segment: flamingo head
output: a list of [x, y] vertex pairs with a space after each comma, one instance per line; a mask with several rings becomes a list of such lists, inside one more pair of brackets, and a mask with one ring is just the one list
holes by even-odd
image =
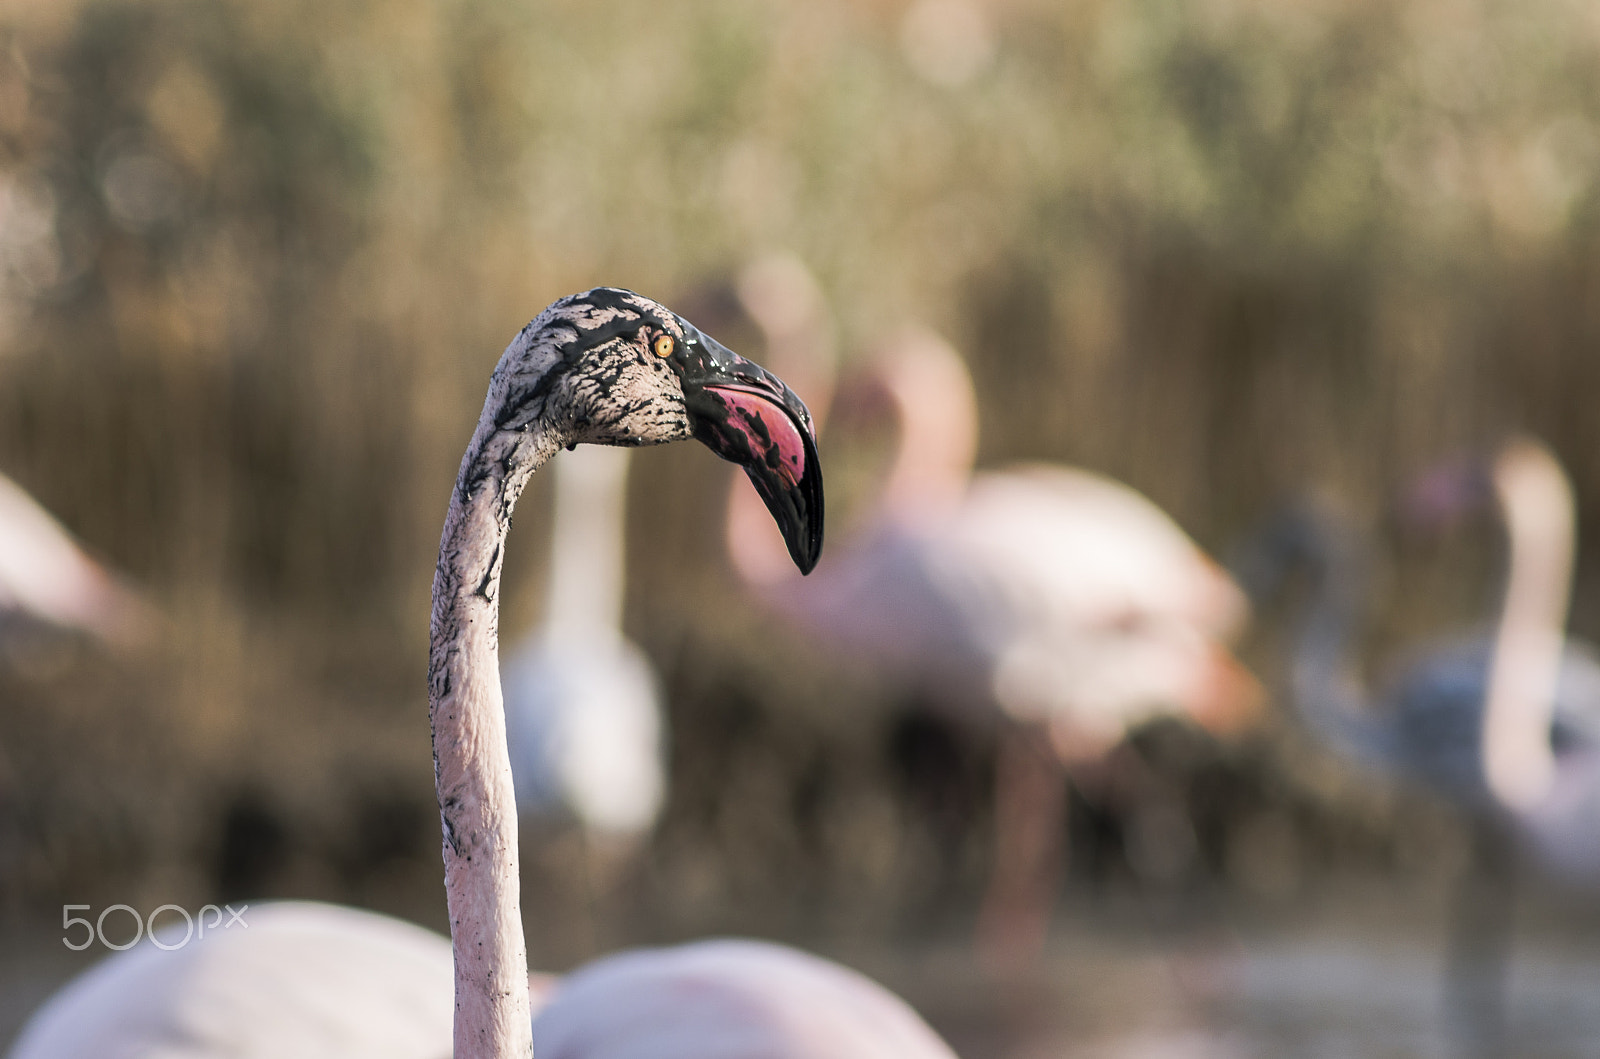
[[1571, 483], [1555, 454], [1544, 443], [1526, 436], [1512, 436], [1482, 455], [1457, 458], [1434, 467], [1415, 480], [1404, 495], [1401, 506], [1403, 521], [1408, 528], [1434, 531], [1456, 527], [1466, 516], [1498, 507], [1506, 519], [1530, 518], [1557, 523], [1571, 521]]
[[1491, 462], [1480, 457], [1457, 457], [1433, 466], [1413, 480], [1402, 493], [1399, 510], [1402, 527], [1415, 531], [1437, 531], [1457, 525], [1470, 513], [1484, 509], [1493, 501], [1494, 493]]
[[730, 350], [681, 317], [648, 298], [618, 288], [597, 288], [555, 301], [514, 339], [502, 358], [489, 387], [486, 428], [509, 436], [537, 433], [569, 448], [581, 443], [639, 446], [696, 438], [722, 458], [742, 466], [782, 532], [791, 558], [803, 573], [811, 571], [819, 558], [823, 536], [823, 488], [812, 417], [804, 404], [780, 378]]

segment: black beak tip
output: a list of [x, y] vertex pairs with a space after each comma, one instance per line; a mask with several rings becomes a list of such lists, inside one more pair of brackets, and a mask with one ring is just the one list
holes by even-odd
[[752, 484], [765, 503], [783, 537], [789, 556], [802, 575], [808, 575], [816, 568], [822, 551], [824, 532], [823, 499], [820, 465], [816, 460], [814, 448], [808, 444], [806, 470], [800, 481], [789, 485], [763, 463], [747, 464], [745, 470]]
[[789, 550], [792, 559], [802, 575], [808, 575], [813, 572], [819, 561], [822, 548], [822, 534], [819, 526], [815, 531], [804, 534], [801, 539], [790, 543]]
[[820, 460], [808, 426], [805, 430], [806, 467], [801, 481], [796, 489], [803, 503], [789, 550], [792, 558], [802, 575], [809, 575], [815, 568], [820, 558], [824, 539], [824, 494]]

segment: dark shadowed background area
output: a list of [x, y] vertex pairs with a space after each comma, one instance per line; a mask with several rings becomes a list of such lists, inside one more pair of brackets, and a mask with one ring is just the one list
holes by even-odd
[[[713, 301], [758, 254], [792, 252], [815, 273], [837, 316], [845, 360], [908, 320], [941, 330], [972, 365], [983, 412], [979, 465], [1038, 458], [1092, 467], [1138, 487], [1220, 557], [1286, 494], [1314, 485], [1362, 518], [1380, 555], [1373, 669], [1432, 631], [1469, 625], [1493, 607], [1498, 537], [1484, 524], [1425, 547], [1399, 539], [1386, 513], [1403, 482], [1432, 462], [1528, 430], [1558, 452], [1578, 488], [1581, 541], [1572, 629], [1600, 636], [1600, 325], [1600, 9], [1577, 0], [1309, 0], [647, 2], [25, 0], [0, 4], [0, 466], [166, 615], [158, 643], [124, 655], [38, 632], [0, 644], [0, 1043], [53, 984], [90, 961], [59, 944], [62, 904], [152, 906], [300, 895], [359, 904], [445, 928], [424, 678], [428, 595], [444, 502], [495, 360], [512, 334], [554, 297], [599, 284], [628, 286], [683, 310]], [[673, 776], [666, 815], [642, 856], [597, 898], [571, 834], [528, 849], [524, 893], [533, 963], [558, 970], [605, 948], [716, 932], [776, 936], [849, 959], [904, 991], [966, 1056], [1311, 1054], [1312, 1042], [1368, 1042], [1334, 1054], [1431, 1055], [1441, 908], [1466, 845], [1462, 823], [1441, 805], [1344, 769], [1275, 708], [1257, 732], [1226, 746], [1175, 724], [1147, 727], [1122, 750], [1138, 791], [1121, 803], [1074, 796], [1072, 860], [1046, 968], [1022, 991], [983, 978], [970, 962], [970, 930], [988, 861], [991, 746], [943, 728], [896, 687], [799, 641], [742, 596], [720, 543], [727, 470], [692, 446], [641, 451], [631, 468], [626, 629], [662, 671], [671, 719]], [[1600, 1016], [1600, 920], [1586, 901], [1531, 881], [1522, 892], [1513, 1022], [1549, 1055], [1591, 1055]], [[503, 629], [518, 634], [537, 618], [550, 487], [535, 481], [508, 551]], [[833, 533], [864, 503], [870, 447], [828, 440]], [[1262, 614], [1243, 654], [1272, 692], [1283, 687], [1284, 615]], [[759, 361], [759, 332], [733, 323], [720, 338]], [[954, 822], [963, 847], [953, 860], [934, 848]]]

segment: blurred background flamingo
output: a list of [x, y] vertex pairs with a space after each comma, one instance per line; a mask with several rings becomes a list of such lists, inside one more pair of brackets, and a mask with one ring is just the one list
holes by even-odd
[[[0, 474], [0, 663], [29, 671], [41, 659], [54, 657], [39, 634], [77, 634], [121, 652], [148, 645], [157, 631], [158, 613], [128, 582], [89, 556], [71, 534], [18, 484]], [[0, 742], [0, 912], [10, 911], [16, 899], [23, 858], [22, 827], [19, 818], [20, 793], [4, 742]]]
[[[1221, 730], [1233, 728], [1256, 706], [1260, 689], [1225, 647], [1243, 623], [1247, 607], [1238, 587], [1158, 507], [1132, 489], [1090, 471], [1043, 464], [972, 474], [979, 427], [972, 382], [960, 355], [931, 331], [909, 328], [882, 345], [853, 385], [881, 395], [899, 428], [892, 458], [862, 526], [807, 580], [787, 575], [781, 543], [757, 524], [762, 512], [733, 489], [726, 532], [735, 569], [761, 600], [827, 644], [869, 660], [972, 724], [1000, 719], [995, 801], [995, 864], [980, 920], [979, 945], [996, 964], [1017, 965], [1035, 959], [1043, 944], [1062, 848], [1066, 792], [1064, 766], [1077, 769], [1100, 760], [1132, 727], [1172, 712]], [[830, 363], [822, 347], [789, 337], [825, 335], [825, 302], [793, 268], [740, 288], [748, 311], [767, 333], [768, 347], [823, 369]], [[773, 303], [808, 307], [780, 333], [754, 292]], [[774, 293], [785, 278], [793, 294]]]
[[124, 580], [87, 555], [70, 533], [16, 483], [0, 474], [0, 633], [5, 623], [32, 622], [86, 634], [114, 647], [129, 647], [145, 641], [152, 634], [155, 615], [149, 604]]
[[605, 894], [659, 817], [666, 795], [663, 716], [658, 679], [650, 661], [621, 629], [625, 588], [625, 510], [629, 450], [582, 445], [554, 462], [555, 496], [543, 616], [539, 625], [508, 653], [502, 667], [507, 734], [519, 813], [530, 842], [547, 842], [562, 825], [576, 824], [582, 849], [580, 887], [589, 902]]
[[1472, 1054], [1499, 1054], [1505, 1043], [1504, 983], [1510, 935], [1512, 836], [1521, 840], [1538, 864], [1561, 878], [1591, 886], [1600, 884], [1600, 664], [1593, 648], [1564, 634], [1574, 559], [1574, 503], [1569, 479], [1548, 446], [1519, 437], [1502, 446], [1489, 459], [1449, 466], [1421, 479], [1408, 496], [1409, 515], [1437, 522], [1491, 500], [1506, 536], [1502, 604], [1486, 631], [1436, 645], [1406, 667], [1395, 683], [1373, 699], [1365, 689], [1353, 645], [1364, 605], [1365, 561], [1356, 531], [1327, 505], [1302, 504], [1281, 515], [1248, 550], [1241, 574], [1258, 596], [1279, 586], [1293, 563], [1312, 570], [1313, 583], [1293, 660], [1293, 702], [1301, 717], [1329, 746], [1354, 762], [1440, 793], [1471, 816], [1472, 853], [1458, 888], [1451, 937], [1446, 1019]]

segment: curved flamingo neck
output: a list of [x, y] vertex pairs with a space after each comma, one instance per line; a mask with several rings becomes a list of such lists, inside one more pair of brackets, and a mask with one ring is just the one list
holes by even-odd
[[978, 414], [976, 394], [963, 359], [943, 340], [930, 332], [918, 330], [905, 333], [891, 345], [876, 367], [876, 375], [894, 406], [900, 429], [899, 444], [883, 489], [882, 508], [893, 518], [951, 506], [961, 497], [971, 476], [978, 440]]
[[1506, 527], [1509, 555], [1505, 597], [1494, 640], [1482, 736], [1486, 781], [1496, 798], [1513, 809], [1528, 809], [1547, 793], [1554, 776], [1554, 759], [1549, 737], [1564, 641], [1564, 629], [1569, 603], [1575, 532], [1574, 505], [1570, 483], [1555, 457], [1541, 445], [1527, 440], [1512, 443], [1495, 462], [1492, 475], [1495, 494]]
[[560, 439], [536, 425], [526, 433], [496, 430], [487, 407], [462, 461], [447, 513], [433, 587], [429, 666], [430, 721], [442, 828], [445, 881], [455, 965], [454, 1055], [459, 1059], [526, 1059], [532, 1052], [526, 952], [521, 919], [515, 802], [507, 747], [498, 660], [499, 582], [512, 509], [533, 472], [560, 448]]

